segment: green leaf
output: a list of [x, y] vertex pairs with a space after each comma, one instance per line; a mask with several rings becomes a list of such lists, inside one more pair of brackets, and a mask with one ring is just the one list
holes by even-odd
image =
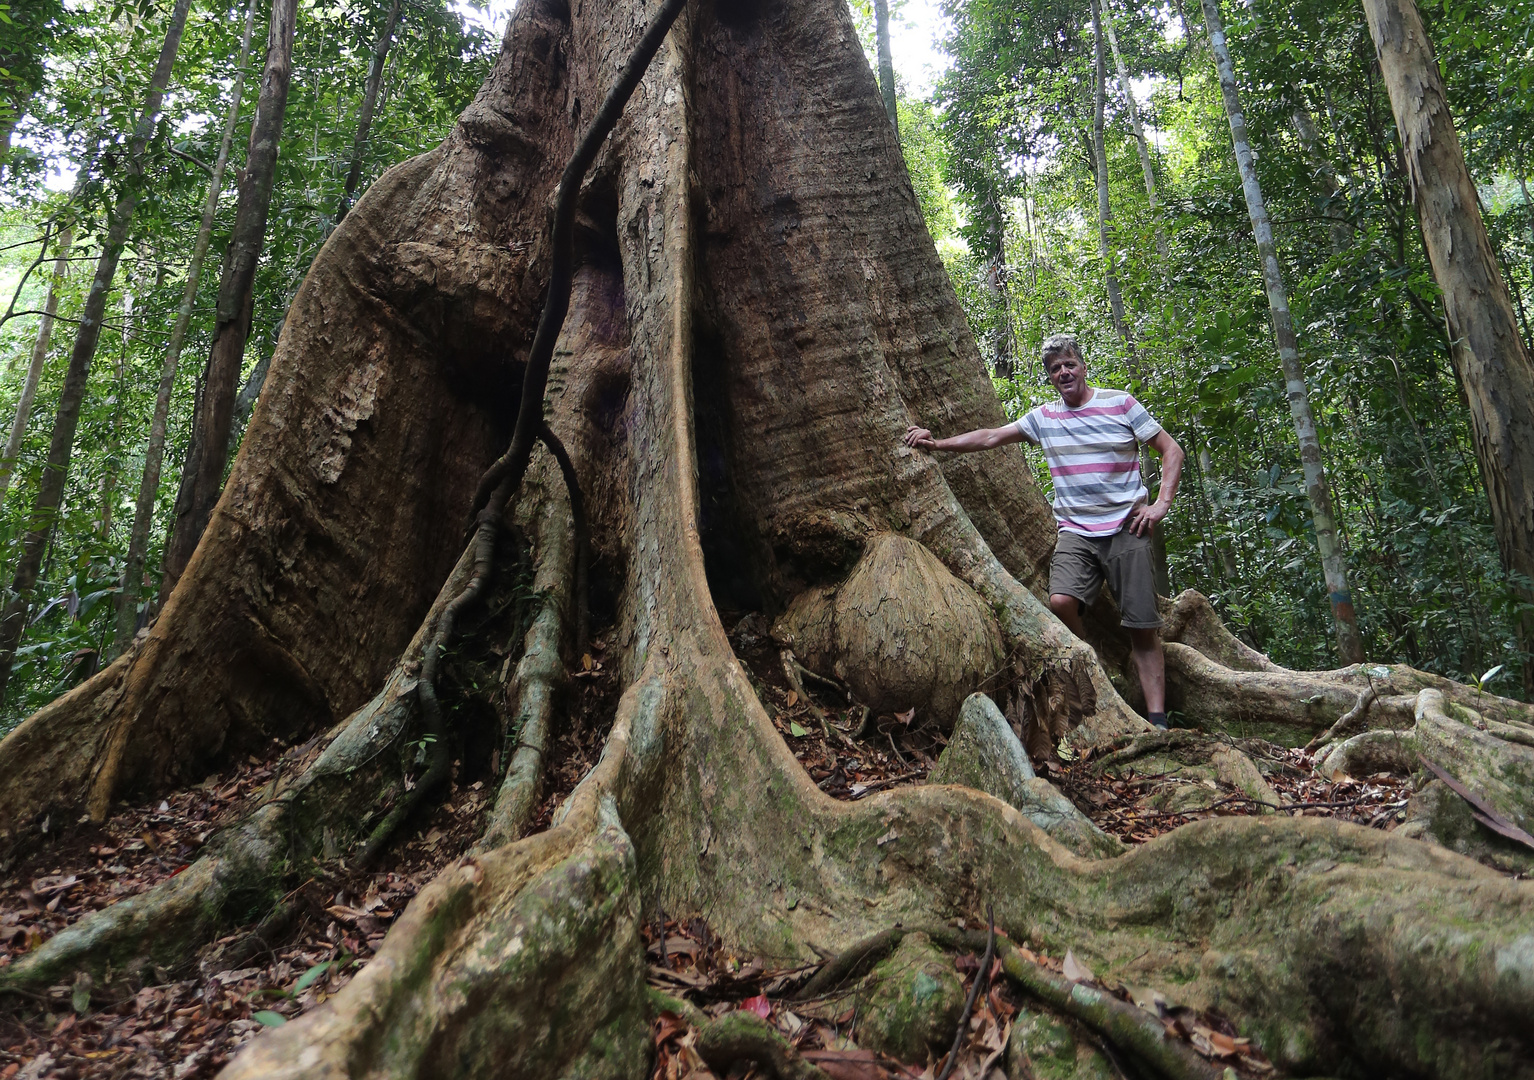
[[323, 975], [328, 971], [331, 965], [332, 961], [324, 961], [310, 967], [296, 982], [292, 989], [294, 995], [300, 994], [311, 986]]
[[810, 734], [808, 730], [796, 722], [791, 722], [789, 728], [791, 735], [795, 737], [804, 737]]
[[250, 1017], [265, 1026], [273, 1028], [279, 1027], [287, 1023], [287, 1018], [280, 1014], [269, 1010], [261, 1010], [253, 1013]]
[[1483, 685], [1489, 681], [1503, 670], [1505, 666], [1504, 664], [1498, 664], [1481, 675], [1478, 681], [1478, 685]]

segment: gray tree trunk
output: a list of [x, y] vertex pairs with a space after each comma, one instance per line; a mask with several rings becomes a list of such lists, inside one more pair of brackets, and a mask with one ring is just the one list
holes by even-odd
[[68, 260], [73, 241], [74, 223], [67, 220], [58, 234], [57, 252], [44, 311], [35, 340], [27, 373], [3, 456], [0, 460], [0, 503], [4, 500], [10, 485], [50, 346], [52, 330], [60, 298], [60, 293], [68, 267]]
[[393, 42], [401, 11], [401, 0], [394, 0], [379, 36], [375, 43], [356, 128], [344, 190], [337, 212], [336, 224], [342, 220], [352, 205], [359, 185], [363, 166], [363, 156], [377, 104], [387, 57]]
[[218, 154], [214, 161], [199, 229], [188, 268], [186, 282], [163, 362], [151, 424], [125, 564], [122, 593], [119, 600], [112, 653], [119, 653], [136, 633], [145, 559], [160, 482], [170, 409], [180, 357], [188, 330], [212, 233], [234, 135], [238, 123], [257, 0], [249, 0], [242, 39], [239, 67], [231, 91], [231, 99]]
[[890, 42], [888, 0], [874, 0], [876, 40], [879, 74], [878, 82], [887, 115], [896, 132], [897, 140], [899, 136], [897, 101]]
[[201, 400], [193, 425], [193, 436], [183, 468], [170, 539], [167, 544], [160, 600], [169, 596], [199, 542], [222, 488], [235, 395], [250, 324], [255, 269], [263, 243], [291, 75], [291, 62], [296, 16], [296, 0], [274, 0], [267, 42], [265, 68], [240, 191], [236, 217], [220, 285], [214, 334]]
[[1345, 557], [1338, 536], [1330, 493], [1285, 288], [1279, 264], [1271, 224], [1257, 176], [1217, 0], [1202, 0], [1209, 39], [1231, 132], [1244, 193], [1261, 262], [1275, 338], [1297, 439], [1340, 655], [1345, 665], [1363, 661], [1363, 649], [1348, 583]]
[[[1472, 180], [1447, 105], [1442, 77], [1413, 0], [1365, 0], [1364, 6], [1400, 136], [1403, 160], [1434, 275], [1443, 293], [1451, 359], [1469, 407], [1476, 456], [1486, 488], [1502, 560], [1524, 601], [1534, 601], [1534, 511], [1534, 365], [1520, 336], [1509, 292], [1485, 229]], [[1534, 620], [1526, 616], [1521, 627], [1526, 658], [1534, 636]], [[1525, 690], [1534, 690], [1534, 664], [1525, 659]]]
[[1115, 64], [1119, 86], [1125, 100], [1142, 168], [1149, 206], [1155, 218], [1155, 235], [1158, 253], [1164, 262], [1169, 258], [1169, 247], [1165, 230], [1160, 214], [1155, 182], [1153, 164], [1136, 101], [1132, 92], [1126, 68], [1117, 40], [1111, 16], [1106, 10], [1101, 10], [1101, 19]]
[[116, 268], [127, 237], [140, 192], [143, 153], [156, 123], [185, 27], [191, 0], [177, 0], [170, 16], [165, 37], [151, 80], [143, 111], [137, 121], [129, 146], [126, 184], [114, 208], [78, 328], [53, 427], [47, 461], [11, 586], [11, 598], [0, 617], [0, 700], [4, 694], [14, 657], [24, 631], [31, 597], [64, 492], [80, 412]]

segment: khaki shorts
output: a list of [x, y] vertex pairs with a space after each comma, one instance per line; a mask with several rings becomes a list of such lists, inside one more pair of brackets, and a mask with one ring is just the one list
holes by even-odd
[[1089, 537], [1071, 532], [1060, 532], [1051, 562], [1049, 593], [1073, 596], [1087, 606], [1095, 601], [1105, 580], [1120, 609], [1122, 625], [1127, 628], [1156, 628], [1162, 625], [1157, 606], [1149, 536], [1139, 537], [1126, 528], [1113, 536]]

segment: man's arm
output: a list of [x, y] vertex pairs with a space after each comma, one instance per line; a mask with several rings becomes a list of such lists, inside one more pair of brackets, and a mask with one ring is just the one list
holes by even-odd
[[1132, 511], [1128, 523], [1129, 530], [1137, 536], [1147, 536], [1156, 524], [1166, 517], [1178, 488], [1185, 454], [1181, 446], [1163, 429], [1145, 443], [1160, 456], [1162, 463], [1162, 476], [1158, 497], [1154, 503], [1138, 506]]
[[910, 427], [904, 437], [906, 446], [928, 450], [938, 450], [962, 453], [980, 451], [1023, 441], [1023, 436], [1014, 422], [1001, 427], [988, 429], [977, 429], [964, 434], [944, 439], [935, 439], [929, 429], [914, 426]]

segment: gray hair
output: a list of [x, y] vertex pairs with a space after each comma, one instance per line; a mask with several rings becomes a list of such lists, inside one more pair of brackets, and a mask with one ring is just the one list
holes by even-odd
[[1048, 337], [1043, 341], [1041, 350], [1043, 363], [1047, 366], [1052, 359], [1065, 354], [1074, 354], [1078, 359], [1085, 360], [1078, 342], [1073, 335], [1065, 333], [1057, 333]]

